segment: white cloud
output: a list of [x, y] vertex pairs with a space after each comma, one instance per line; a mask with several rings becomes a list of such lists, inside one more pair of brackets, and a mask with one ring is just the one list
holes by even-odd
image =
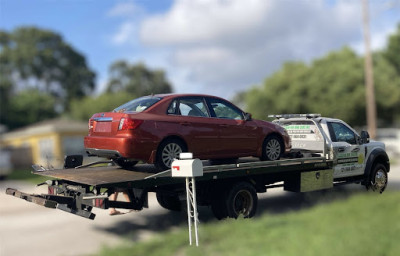
[[112, 37], [112, 42], [117, 45], [120, 45], [130, 41], [132, 41], [136, 39], [136, 28], [134, 23], [132, 22], [126, 22], [122, 24], [121, 24], [117, 31]]
[[121, 3], [117, 3], [113, 8], [108, 11], [107, 16], [110, 17], [131, 17], [134, 15], [135, 15], [139, 14], [143, 12], [143, 9], [137, 5], [132, 2], [119, 2]]
[[[286, 61], [295, 60], [308, 61], [349, 44], [358, 51], [362, 49], [361, 5], [359, 1], [336, 0], [338, 1], [317, 0], [286, 1], [245, 0], [175, 0], [169, 9], [157, 14], [147, 14], [134, 21], [130, 20], [121, 25], [114, 38], [115, 43], [123, 44], [129, 42], [128, 38], [139, 36], [141, 47], [155, 57], [159, 51], [163, 59], [157, 58], [167, 72], [171, 81], [178, 92], [204, 92], [227, 97], [232, 97], [235, 91], [244, 90], [249, 86], [262, 82], [265, 77], [275, 71]], [[392, 31], [396, 23], [392, 20], [384, 28], [372, 29], [372, 44], [374, 49], [384, 46], [388, 31]], [[147, 62], [147, 56], [141, 55], [142, 59]], [[380, 3], [375, 3], [373, 10], [377, 7]]]

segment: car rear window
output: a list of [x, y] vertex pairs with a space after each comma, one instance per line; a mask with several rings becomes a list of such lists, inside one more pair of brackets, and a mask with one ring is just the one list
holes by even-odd
[[157, 97], [141, 97], [128, 102], [114, 109], [113, 112], [141, 112], [147, 109], [163, 98]]

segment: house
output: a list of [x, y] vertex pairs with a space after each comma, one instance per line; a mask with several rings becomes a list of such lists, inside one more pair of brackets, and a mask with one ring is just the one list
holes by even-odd
[[88, 123], [60, 118], [41, 122], [16, 130], [2, 134], [0, 139], [1, 143], [1, 147], [11, 149], [11, 162], [15, 168], [27, 167], [33, 164], [43, 165], [45, 167], [53, 167], [58, 168], [62, 167], [65, 155], [77, 154], [81, 154], [85, 155], [83, 140], [88, 132]]

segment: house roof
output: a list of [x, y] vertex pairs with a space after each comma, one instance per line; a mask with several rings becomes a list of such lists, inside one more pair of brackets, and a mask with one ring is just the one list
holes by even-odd
[[78, 121], [62, 118], [47, 120], [30, 125], [10, 132], [2, 134], [3, 139], [7, 139], [7, 140], [15, 138], [26, 137], [51, 133], [77, 132], [81, 132], [83, 133], [88, 131], [88, 125], [86, 122]]

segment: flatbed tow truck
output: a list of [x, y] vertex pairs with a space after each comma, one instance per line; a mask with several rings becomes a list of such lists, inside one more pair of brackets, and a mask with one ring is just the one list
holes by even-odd
[[[362, 132], [360, 137], [351, 127], [341, 120], [322, 117], [318, 114], [303, 114], [301, 115], [276, 115], [274, 121], [287, 129], [292, 141], [292, 152], [288, 158], [275, 161], [256, 161], [252, 160], [231, 164], [204, 166], [202, 176], [196, 178], [197, 201], [199, 205], [209, 206], [217, 219], [244, 217], [247, 218], [255, 215], [257, 207], [257, 193], [262, 193], [272, 188], [283, 187], [285, 191], [304, 192], [327, 189], [340, 185], [352, 183], [360, 183], [368, 189], [382, 193], [387, 186], [390, 163], [383, 143], [371, 141], [367, 132]], [[148, 192], [154, 192], [160, 205], [169, 210], [178, 211], [182, 209], [186, 199], [184, 180], [172, 177], [171, 170], [159, 172], [150, 165], [138, 165], [129, 170], [116, 166], [82, 166], [82, 156], [67, 156], [64, 169], [46, 169], [41, 166], [34, 166], [34, 174], [50, 177], [45, 183], [39, 185], [48, 185], [48, 194], [27, 194], [12, 188], [6, 190], [7, 194], [50, 208], [58, 209], [93, 220], [96, 216], [92, 211], [94, 207], [103, 209], [114, 208], [134, 209], [138, 211], [148, 207]], [[109, 195], [122, 191], [128, 192], [130, 202], [109, 200]]]

